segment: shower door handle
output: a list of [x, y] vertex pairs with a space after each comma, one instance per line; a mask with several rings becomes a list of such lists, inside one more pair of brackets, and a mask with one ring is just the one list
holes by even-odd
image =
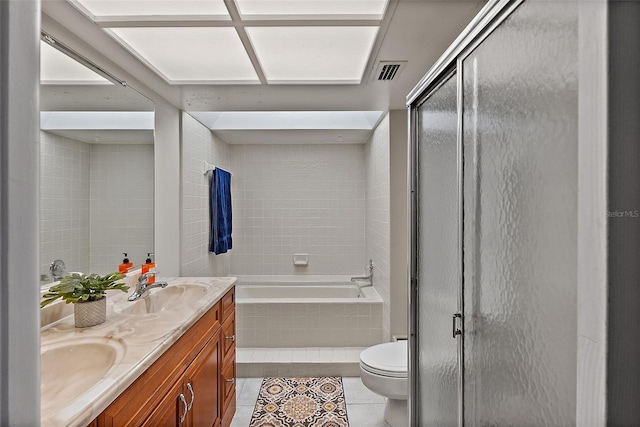
[[456, 319], [458, 318], [462, 318], [462, 317], [461, 313], [454, 313], [452, 319], [452, 338], [454, 338], [455, 339], [457, 335], [461, 335], [462, 333], [462, 331], [460, 329], [456, 328]]

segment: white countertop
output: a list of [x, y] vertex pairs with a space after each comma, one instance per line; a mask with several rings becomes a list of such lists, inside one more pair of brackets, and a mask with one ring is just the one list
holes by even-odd
[[88, 390], [75, 398], [65, 395], [65, 382], [72, 381], [74, 375], [82, 375], [82, 372], [72, 373], [68, 370], [49, 372], [42, 375], [41, 394], [41, 426], [86, 426], [106, 408], [216, 303], [217, 303], [236, 282], [236, 277], [181, 277], [183, 278], [158, 278], [169, 282], [169, 287], [184, 284], [197, 284], [206, 287], [206, 293], [195, 301], [180, 306], [180, 310], [167, 310], [157, 313], [130, 315], [117, 313], [113, 309], [113, 305], [122, 302], [133, 289], [126, 294], [118, 291], [108, 291], [107, 296], [107, 320], [103, 324], [87, 328], [75, 328], [72, 314], [58, 321], [41, 329], [41, 347], [43, 352], [70, 343], [97, 343], [109, 345], [115, 349], [115, 362], [112, 368]]

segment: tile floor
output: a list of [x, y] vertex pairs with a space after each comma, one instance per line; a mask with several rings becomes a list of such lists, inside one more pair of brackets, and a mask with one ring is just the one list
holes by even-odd
[[[372, 392], [363, 385], [359, 377], [343, 377], [343, 383], [350, 427], [389, 427], [383, 417], [385, 402], [384, 398]], [[237, 410], [230, 427], [248, 427], [250, 422], [253, 411], [257, 398], [259, 389], [262, 382], [262, 378], [238, 378], [236, 388]]]

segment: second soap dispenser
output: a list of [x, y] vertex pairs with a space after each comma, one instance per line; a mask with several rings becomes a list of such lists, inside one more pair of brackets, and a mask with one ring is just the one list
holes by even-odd
[[[147, 256], [148, 256], [145, 262], [142, 266], [141, 273], [144, 274], [150, 271], [151, 270], [155, 269], [156, 264], [155, 263], [151, 258], [151, 256], [155, 254], [151, 253], [148, 253]], [[153, 274], [148, 277], [148, 279], [147, 283], [150, 285], [154, 283], [155, 283], [155, 274]]]

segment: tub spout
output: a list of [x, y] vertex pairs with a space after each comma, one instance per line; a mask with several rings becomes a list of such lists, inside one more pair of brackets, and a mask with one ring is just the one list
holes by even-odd
[[369, 271], [369, 275], [367, 276], [353, 277], [351, 278], [351, 282], [356, 282], [365, 281], [369, 283], [362, 285], [358, 284], [359, 289], [360, 288], [366, 286], [372, 286], [373, 282], [373, 276], [374, 264], [372, 260], [371, 258], [367, 267], [368, 267]]

